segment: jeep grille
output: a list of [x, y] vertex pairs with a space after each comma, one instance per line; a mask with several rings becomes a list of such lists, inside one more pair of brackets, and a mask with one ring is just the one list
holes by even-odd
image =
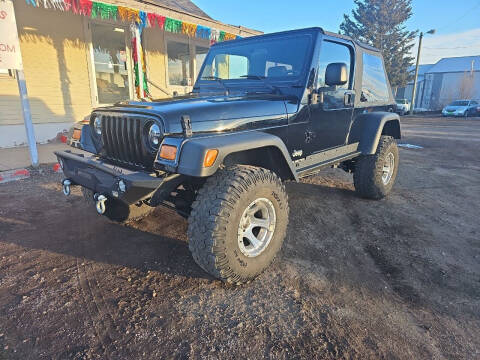
[[156, 120], [149, 118], [126, 115], [109, 115], [100, 114], [102, 122], [102, 130], [103, 150], [102, 155], [113, 162], [125, 166], [146, 169], [151, 169], [155, 158], [156, 150], [149, 147], [145, 137], [146, 129]]

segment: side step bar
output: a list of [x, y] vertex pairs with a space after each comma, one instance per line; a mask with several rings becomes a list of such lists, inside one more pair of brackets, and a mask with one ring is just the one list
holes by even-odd
[[295, 161], [296, 168], [296, 172], [299, 178], [305, 177], [311, 175], [325, 167], [340, 163], [347, 160], [354, 158], [360, 155], [362, 153], [356, 149], [358, 149], [358, 143], [356, 143], [320, 152], [299, 160]]

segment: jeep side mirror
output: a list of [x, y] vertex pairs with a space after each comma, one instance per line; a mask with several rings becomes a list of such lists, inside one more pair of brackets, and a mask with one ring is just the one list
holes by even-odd
[[329, 86], [340, 86], [346, 84], [348, 81], [348, 71], [346, 63], [331, 63], [326, 67], [325, 78], [325, 84]]

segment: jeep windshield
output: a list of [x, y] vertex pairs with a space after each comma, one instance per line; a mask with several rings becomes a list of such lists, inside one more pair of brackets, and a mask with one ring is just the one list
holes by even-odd
[[312, 37], [309, 33], [295, 36], [282, 36], [267, 38], [254, 38], [222, 43], [211, 48], [205, 60], [201, 70], [197, 85], [205, 85], [226, 86], [230, 88], [254, 87], [261, 87], [271, 90], [279, 85], [290, 86], [297, 83], [305, 78], [305, 73], [306, 62], [310, 55]]

